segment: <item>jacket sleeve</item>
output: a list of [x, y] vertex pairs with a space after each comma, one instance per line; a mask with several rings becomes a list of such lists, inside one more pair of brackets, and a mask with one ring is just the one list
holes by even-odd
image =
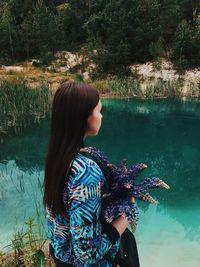
[[78, 159], [73, 163], [71, 175], [68, 185], [69, 193], [69, 205], [70, 227], [70, 231], [72, 240], [72, 244], [75, 255], [77, 261], [86, 266], [96, 263], [104, 257], [104, 256], [118, 240], [120, 236], [115, 227], [104, 221], [100, 221], [99, 217], [101, 208], [101, 190], [103, 182], [103, 174], [97, 164], [90, 159], [85, 160], [81, 159]]

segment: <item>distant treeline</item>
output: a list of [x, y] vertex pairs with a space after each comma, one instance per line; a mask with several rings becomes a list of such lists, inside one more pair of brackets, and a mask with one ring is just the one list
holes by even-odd
[[[135, 63], [144, 62], [148, 60], [155, 60], [161, 57], [166, 57], [171, 59], [179, 69], [185, 69], [200, 66], [200, 0], [74, 0], [66, 1], [28, 0], [24, 1], [14, 0], [2, 0], [0, 3], [0, 63], [5, 64], [35, 57], [41, 57], [44, 62], [49, 60], [55, 51], [62, 50], [76, 50], [86, 46], [88, 53], [97, 64], [99, 72], [111, 73], [120, 69], [126, 69], [126, 66]], [[97, 53], [89, 53], [95, 50]]]

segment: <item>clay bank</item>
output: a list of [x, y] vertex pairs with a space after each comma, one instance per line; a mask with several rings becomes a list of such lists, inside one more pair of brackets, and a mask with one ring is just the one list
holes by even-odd
[[[25, 62], [19, 63], [13, 66], [0, 65], [0, 77], [1, 81], [7, 80], [14, 81], [17, 79], [23, 79], [33, 88], [40, 86], [41, 83], [47, 83], [51, 88], [56, 90], [61, 83], [70, 80], [77, 80], [95, 84], [102, 93], [104, 95], [108, 97], [113, 96], [113, 92], [109, 91], [108, 87], [110, 86], [107, 81], [115, 80], [117, 78], [109, 75], [106, 79], [101, 79], [95, 80], [91, 78], [96, 68], [96, 65], [84, 55], [79, 53], [73, 53], [66, 51], [60, 51], [55, 53], [53, 62], [47, 66], [41, 66], [41, 62], [39, 60], [35, 59]], [[129, 94], [130, 90], [121, 95], [123, 97], [129, 96], [150, 97], [166, 97], [170, 95], [166, 92], [174, 88], [174, 96], [185, 97], [185, 98], [196, 97], [196, 98], [200, 97], [200, 69], [198, 68], [182, 72], [178, 72], [174, 67], [172, 63], [163, 58], [156, 62], [147, 62], [144, 64], [136, 64], [129, 66], [130, 71], [129, 84], [132, 82], [139, 84], [140, 88]], [[137, 95], [136, 91], [139, 92]]]

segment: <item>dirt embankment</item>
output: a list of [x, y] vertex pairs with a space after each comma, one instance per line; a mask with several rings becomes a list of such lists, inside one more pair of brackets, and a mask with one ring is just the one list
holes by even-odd
[[[77, 53], [75, 54], [65, 51], [60, 51], [55, 54], [55, 58], [49, 66], [42, 66], [41, 62], [35, 59], [25, 62], [18, 63], [14, 66], [0, 66], [0, 77], [1, 81], [6, 80], [13, 81], [24, 79], [31, 87], [35, 88], [39, 86], [43, 83], [48, 83], [51, 89], [56, 90], [59, 85], [60, 84], [66, 81], [73, 80], [78, 80], [87, 82], [91, 82], [91, 73], [96, 67], [94, 63], [84, 56]], [[179, 86], [181, 91], [180, 95], [184, 97], [200, 97], [200, 68], [186, 71], [181, 73], [175, 70], [173, 64], [165, 59], [160, 59], [156, 62], [148, 62], [145, 64], [136, 64], [129, 66], [132, 78], [140, 83], [141, 89], [144, 93], [149, 86], [153, 86], [160, 81], [177, 83]]]
[[181, 95], [186, 97], [195, 96], [199, 96], [200, 90], [200, 69], [198, 69], [188, 70], [183, 72], [179, 72], [175, 70], [173, 65], [171, 62], [164, 60], [166, 59], [161, 59], [160, 61], [154, 62], [148, 62], [145, 64], [139, 64], [133, 65], [130, 67], [132, 72], [140, 81], [141, 87], [142, 85], [143, 90], [146, 90], [147, 86], [156, 84], [159, 80], [166, 81], [172, 81], [179, 84], [181, 91]]

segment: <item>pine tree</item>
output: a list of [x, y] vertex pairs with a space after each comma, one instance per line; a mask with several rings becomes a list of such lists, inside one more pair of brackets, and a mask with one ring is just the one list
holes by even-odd
[[174, 38], [172, 50], [172, 59], [174, 60], [178, 67], [182, 69], [186, 69], [193, 65], [194, 57], [194, 48], [195, 48], [193, 40], [192, 33], [190, 26], [186, 20], [182, 20], [180, 24], [179, 24], [175, 33]]
[[4, 50], [4, 54], [7, 54], [13, 60], [15, 59], [14, 50], [14, 41], [16, 38], [16, 30], [14, 21], [11, 15], [10, 9], [9, 2], [4, 2], [1, 9], [0, 29], [0, 48], [2, 52], [1, 51], [1, 55]]
[[38, 2], [33, 10], [32, 14], [33, 22], [32, 28], [33, 36], [33, 41], [35, 46], [38, 47], [39, 52], [41, 55], [46, 53], [50, 51], [52, 54], [55, 50], [56, 52], [57, 41], [59, 37], [59, 31], [58, 26], [56, 22], [56, 18], [54, 13], [44, 4], [43, 0], [38, 0]]

